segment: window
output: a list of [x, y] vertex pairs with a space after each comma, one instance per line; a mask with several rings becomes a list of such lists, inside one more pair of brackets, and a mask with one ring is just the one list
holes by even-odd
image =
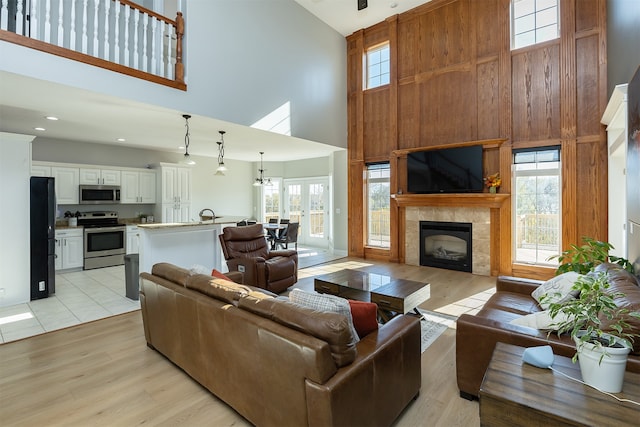
[[511, 6], [511, 19], [512, 49], [516, 49], [554, 39], [559, 37], [559, 30], [558, 21], [559, 13], [558, 0], [513, 0]]
[[387, 43], [368, 49], [366, 55], [366, 88], [369, 89], [389, 84], [390, 80], [390, 48], [388, 43]]
[[513, 172], [514, 178], [512, 199], [514, 204], [513, 210], [514, 214], [514, 261], [522, 263], [544, 265], [551, 265], [558, 262], [547, 260], [550, 256], [559, 254], [561, 250], [561, 191], [560, 172], [561, 168], [559, 147], [542, 148], [521, 150], [514, 150], [514, 159]]
[[265, 224], [272, 218], [279, 218], [281, 206], [280, 205], [280, 179], [276, 178], [271, 178], [271, 185], [266, 185], [262, 186], [263, 216]]
[[368, 202], [367, 207], [367, 223], [368, 227], [367, 238], [367, 245], [386, 248], [390, 247], [390, 167], [388, 163], [382, 163], [367, 165], [366, 185]]

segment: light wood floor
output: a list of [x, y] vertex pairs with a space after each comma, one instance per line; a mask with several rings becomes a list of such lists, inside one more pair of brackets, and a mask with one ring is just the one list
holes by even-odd
[[[145, 346], [140, 311], [110, 318], [5, 344], [0, 345], [0, 424], [7, 426], [63, 425], [70, 426], [192, 425], [197, 426], [244, 426], [249, 424], [235, 412], [159, 354]], [[459, 398], [455, 377], [455, 330], [448, 330], [422, 354], [422, 386], [419, 398], [412, 402], [396, 422], [395, 426], [479, 426], [478, 404]], [[420, 308], [451, 313], [475, 310], [495, 286], [495, 278], [424, 267], [390, 264], [350, 258], [339, 260], [322, 266], [301, 278], [297, 286], [312, 289], [313, 274], [321, 274], [326, 269], [350, 267], [408, 279], [431, 283], [431, 297]]]

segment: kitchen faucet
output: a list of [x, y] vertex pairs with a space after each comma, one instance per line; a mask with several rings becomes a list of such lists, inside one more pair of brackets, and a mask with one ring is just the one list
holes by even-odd
[[199, 213], [200, 221], [205, 221], [203, 215], [204, 212], [209, 211], [211, 214], [211, 220], [215, 220], [215, 214], [213, 210], [208, 208], [203, 208]]

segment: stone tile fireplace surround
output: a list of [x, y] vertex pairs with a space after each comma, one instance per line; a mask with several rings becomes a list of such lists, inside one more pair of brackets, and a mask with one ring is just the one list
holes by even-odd
[[431, 221], [464, 222], [472, 223], [472, 273], [480, 275], [490, 275], [491, 254], [490, 249], [491, 221], [490, 209], [482, 207], [416, 207], [406, 206], [405, 211], [405, 263], [411, 265], [420, 265], [420, 221]]

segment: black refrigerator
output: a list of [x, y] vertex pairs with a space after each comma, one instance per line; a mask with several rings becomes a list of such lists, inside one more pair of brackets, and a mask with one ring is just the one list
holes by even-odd
[[55, 230], [56, 208], [54, 177], [30, 177], [31, 192], [30, 197], [30, 244], [31, 266], [31, 279], [30, 284], [31, 300], [45, 298], [55, 293]]

